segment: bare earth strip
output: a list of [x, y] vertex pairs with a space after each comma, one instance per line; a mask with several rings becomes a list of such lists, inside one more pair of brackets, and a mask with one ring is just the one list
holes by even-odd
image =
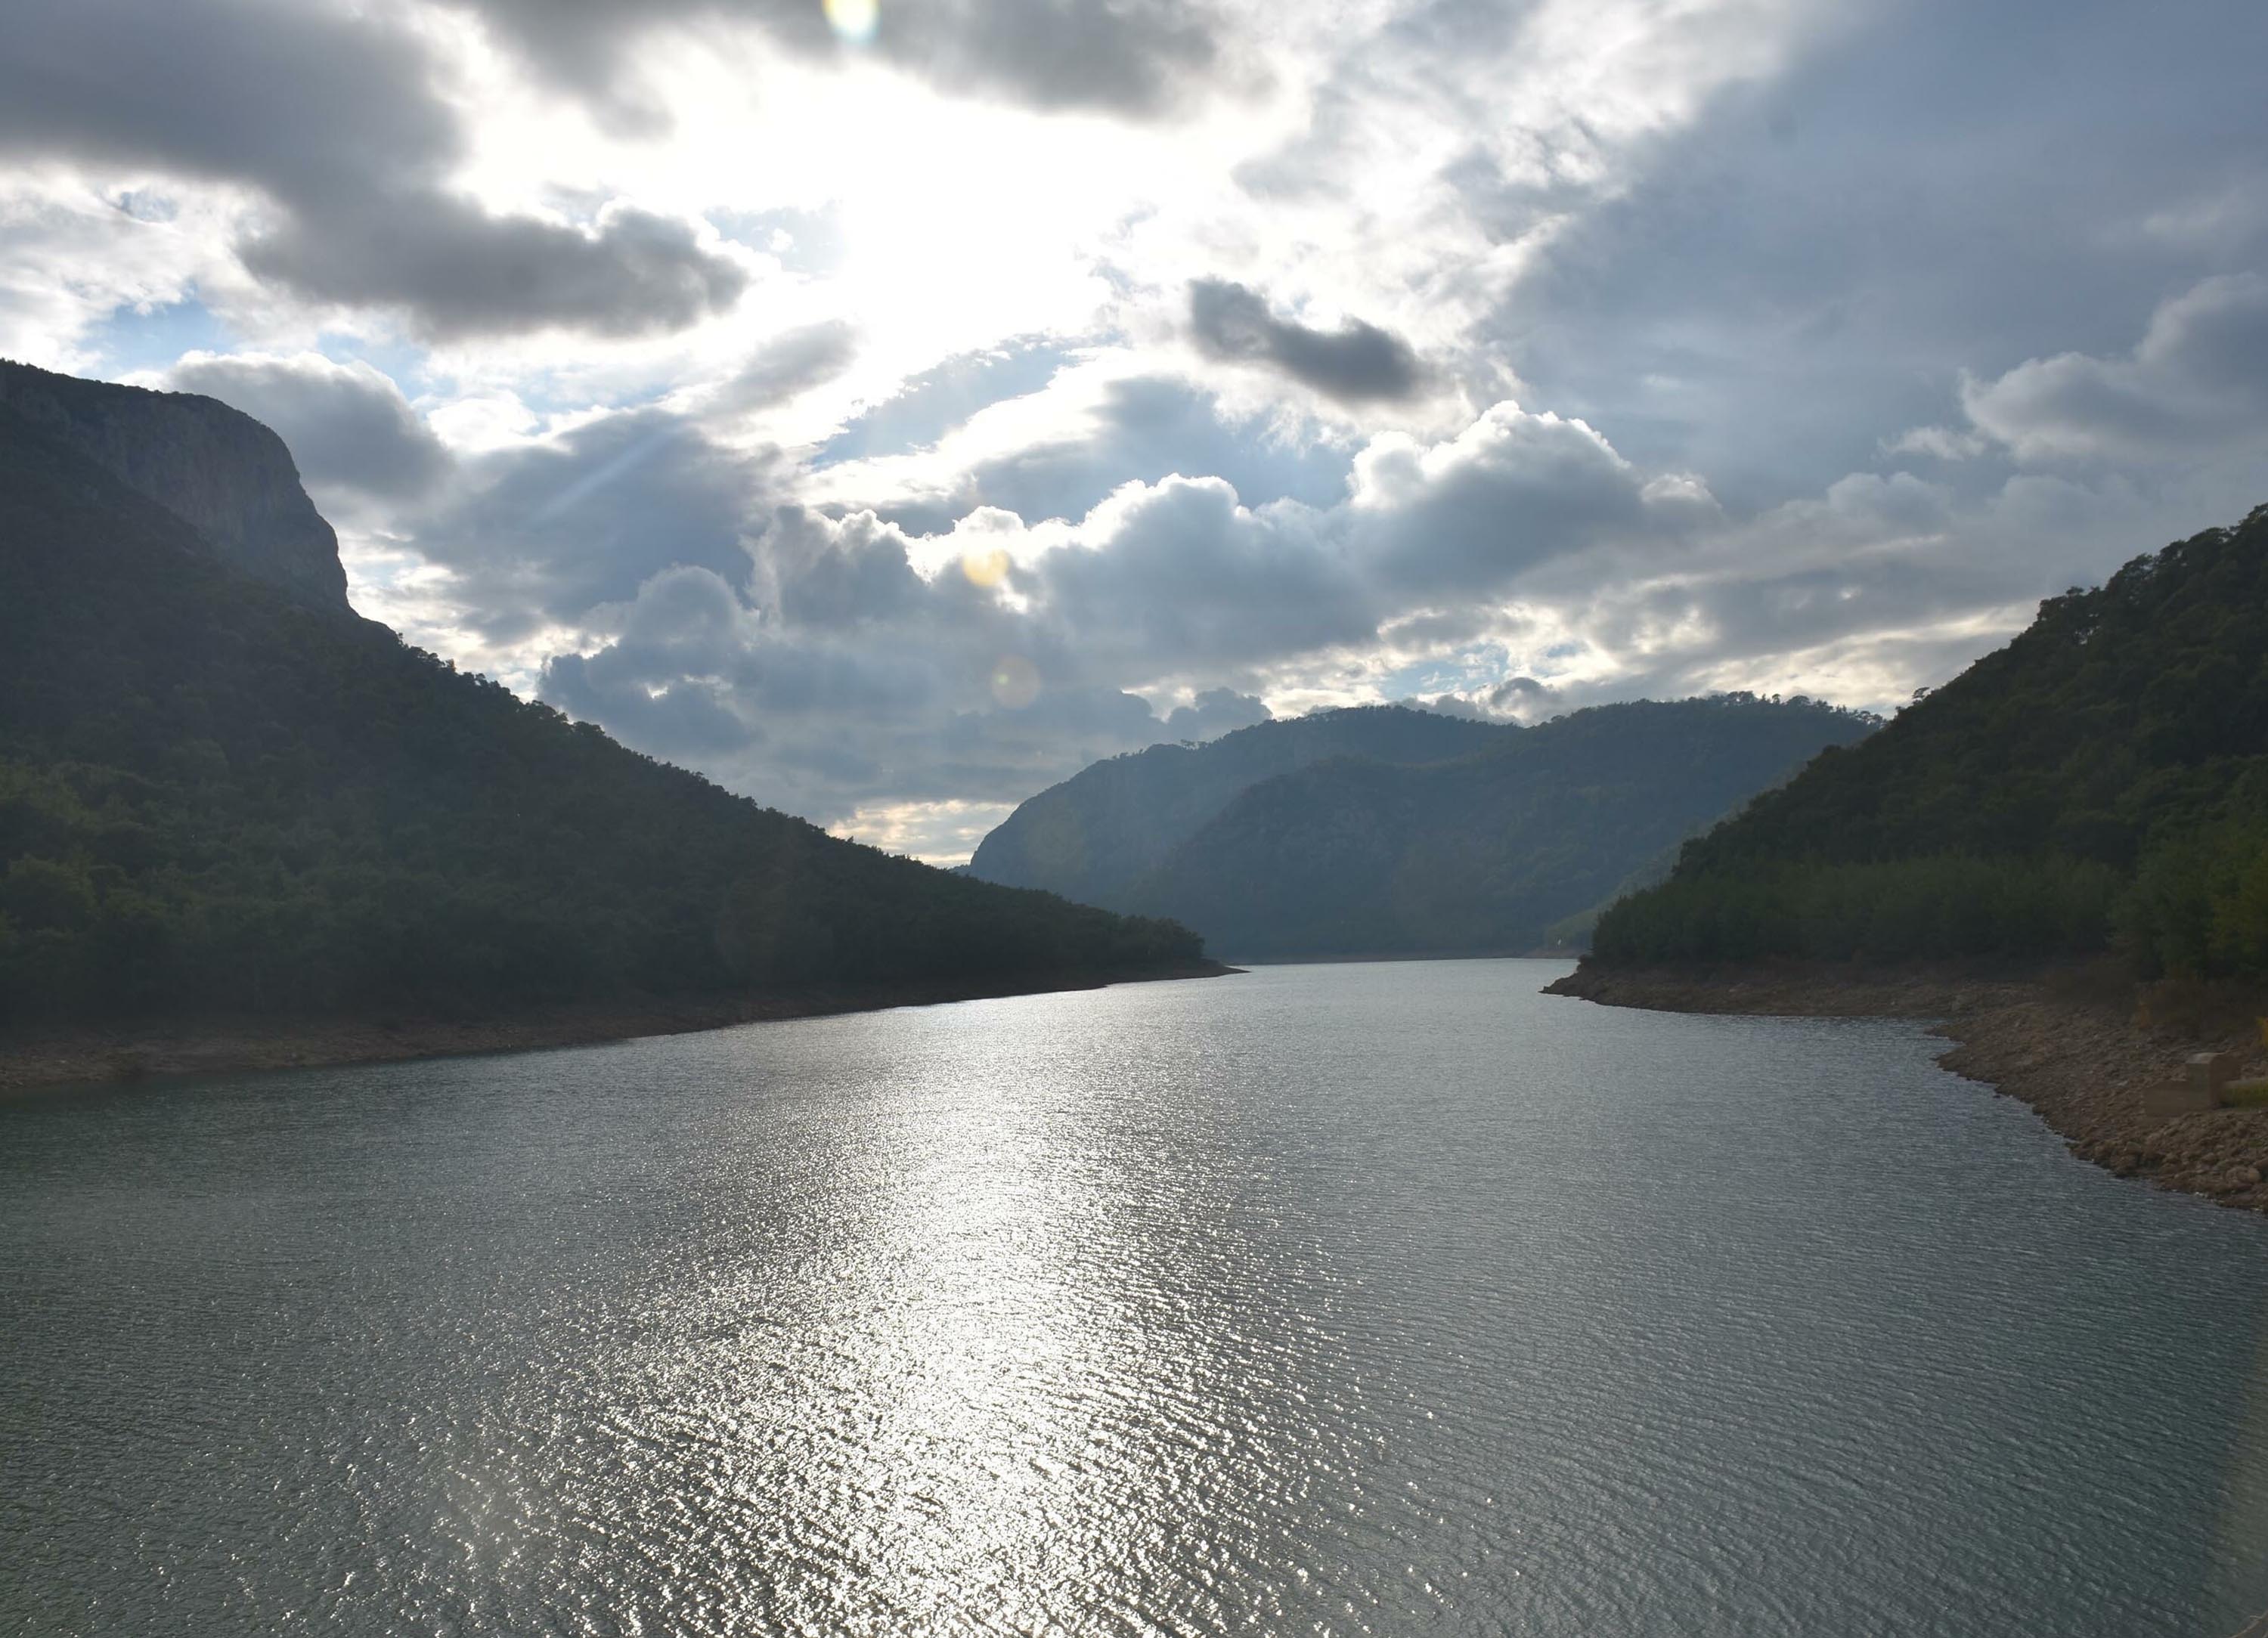
[[1720, 1014], [1911, 1017], [1933, 1021], [1935, 1032], [1955, 1043], [1940, 1062], [2029, 1105], [2079, 1157], [2116, 1172], [2249, 1210], [2268, 1210], [2268, 1108], [2230, 1108], [2167, 1116], [2145, 1111], [2145, 1088], [2182, 1079], [2188, 1054], [2204, 1049], [2235, 1053], [2245, 1079], [2268, 1074], [2260, 1027], [2228, 997], [2188, 998], [2161, 991], [2148, 994], [2082, 969], [2053, 970], [2021, 976], [1976, 976], [1942, 968], [1845, 973], [1793, 966], [1689, 970], [1601, 970], [1587, 963], [1547, 989], [1608, 1005]]
[[481, 1019], [202, 1020], [169, 1025], [106, 1028], [22, 1039], [0, 1038], [0, 1094], [63, 1084], [379, 1061], [589, 1044], [717, 1028], [746, 1023], [1101, 987], [1107, 984], [1219, 976], [1239, 970], [1210, 961], [1179, 968], [1045, 978], [828, 987], [758, 996], [553, 1009]]

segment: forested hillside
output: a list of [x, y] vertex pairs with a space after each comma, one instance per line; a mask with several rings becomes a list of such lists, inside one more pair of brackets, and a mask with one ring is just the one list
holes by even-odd
[[1874, 719], [1807, 701], [1771, 701], [1744, 696], [1594, 708], [1536, 727], [1484, 724], [1398, 707], [1356, 708], [1262, 724], [1197, 747], [1163, 746], [1096, 764], [1025, 804], [978, 848], [971, 869], [992, 878], [1025, 882], [1114, 908], [1177, 918], [1200, 931], [1217, 951], [1256, 958], [1521, 951], [1548, 942], [1557, 922], [1591, 910], [1684, 839], [1826, 746], [1862, 737]]
[[203, 1011], [366, 1015], [409, 1009], [462, 1017], [522, 1003], [652, 995], [712, 995], [817, 982], [1087, 973], [1191, 961], [1200, 945], [1186, 930], [980, 883], [845, 842], [615, 745], [601, 732], [408, 648], [388, 629], [235, 572], [204, 533], [121, 480], [61, 422], [41, 423], [0, 406], [0, 1022], [11, 1026]]
[[1101, 761], [1023, 803], [979, 845], [968, 868], [981, 878], [1014, 885], [1042, 887], [1084, 903], [1117, 904], [1134, 879], [1160, 864], [1244, 790], [1266, 779], [1333, 757], [1355, 756], [1402, 766], [1465, 756], [1506, 741], [1521, 731], [1399, 707], [1378, 706], [1331, 710], [1259, 724], [1199, 746], [1164, 745]]
[[1110, 903], [1187, 920], [1216, 950], [1250, 959], [1527, 951], [1546, 944], [1554, 924], [1593, 907], [1676, 843], [1830, 746], [1863, 737], [1874, 719], [1808, 701], [1783, 702], [1742, 695], [1594, 707], [1529, 729], [1509, 731], [1482, 754], [1415, 767], [1344, 756], [1256, 782]]
[[2131, 562], [2102, 587], [2049, 599], [2029, 630], [1853, 748], [1823, 756], [1795, 780], [1685, 850], [1670, 880], [1616, 905], [1597, 925], [1596, 959], [1623, 965], [1786, 956], [1831, 959], [2072, 953], [2123, 949], [2144, 974], [2268, 973], [2268, 507], [2231, 529], [2211, 531]]

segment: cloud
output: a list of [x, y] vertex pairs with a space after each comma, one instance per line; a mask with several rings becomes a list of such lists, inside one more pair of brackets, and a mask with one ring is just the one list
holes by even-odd
[[2248, 272], [2209, 278], [2158, 307], [2132, 355], [2107, 359], [2073, 352], [2027, 362], [1992, 380], [1963, 382], [1962, 405], [1977, 431], [2007, 447], [2021, 460], [2088, 458], [2138, 460], [2200, 455], [2230, 444], [2255, 444], [2268, 430], [2268, 278]]
[[679, 567], [696, 567], [738, 584], [751, 569], [744, 533], [765, 513], [770, 474], [768, 455], [746, 456], [721, 447], [692, 422], [665, 411], [647, 408], [600, 417], [548, 440], [504, 447], [465, 459], [444, 491], [399, 519], [403, 541], [424, 558], [453, 572], [455, 596], [468, 623], [492, 642], [513, 642], [548, 626], [586, 624], [603, 606], [629, 603], [654, 575]]
[[1490, 711], [1526, 722], [1547, 717], [1561, 709], [1562, 692], [1532, 676], [1514, 675], [1488, 689], [1481, 698]]
[[1398, 433], [1379, 437], [1355, 459], [1351, 508], [1355, 535], [1373, 576], [1413, 600], [1498, 591], [1538, 562], [1621, 535], [1650, 533], [1653, 503], [1672, 516], [1691, 510], [1691, 497], [1682, 489], [1660, 491], [1651, 503], [1639, 475], [1591, 427], [1550, 414], [1531, 414], [1509, 402], [1493, 406], [1454, 438], [1428, 447]]
[[1945, 461], [1968, 460], [1982, 454], [1992, 447], [1992, 441], [1981, 434], [1932, 425], [1911, 428], [1892, 438], [1883, 440], [1880, 447], [1883, 455], [1918, 454]]
[[[2071, 350], [2109, 359], [2132, 344], [2139, 315], [2206, 274], [2268, 265], [2268, 217], [2226, 219], [2205, 253], [2156, 229], [2169, 207], [2251, 195], [2268, 167], [2250, 84], [2268, 40], [2268, 10], [2234, 0], [2185, 0], [2159, 17], [2106, 0], [2012, 0], [1985, 14], [1946, 0], [1868, 4], [1843, 6], [1691, 7], [1665, 28], [1631, 28], [1610, 67], [1637, 67], [1675, 28], [1747, 32], [1719, 55], [1724, 66], [1762, 56], [1769, 71], [1719, 84], [1660, 139], [1617, 147], [1599, 167], [1529, 166], [1498, 152], [1531, 216], [1498, 231], [1531, 235], [1529, 254], [1477, 333], [1519, 374], [1523, 399], [1584, 415], [1640, 466], [1697, 469], [1729, 509], [1757, 513], [1881, 459], [1885, 437], [1943, 419], [1964, 367], [1991, 380], [2021, 362]], [[1662, 76], [1663, 95], [1684, 95], [1676, 76]]]
[[1215, 395], [1172, 377], [1144, 376], [1110, 381], [1089, 412], [1060, 416], [1057, 435], [1015, 450], [981, 457], [969, 466], [961, 503], [1003, 507], [1032, 522], [1051, 518], [1078, 518], [1127, 481], [1156, 482], [1170, 475], [1200, 474], [1225, 478], [1242, 498], [1257, 503], [1285, 496], [1326, 505], [1344, 491], [1348, 458], [1310, 423], [1286, 428], [1278, 420], [1239, 419], [1226, 412]]
[[748, 275], [733, 259], [711, 252], [688, 223], [637, 209], [609, 206], [586, 228], [527, 217], [495, 217], [471, 202], [435, 189], [303, 205], [283, 227], [248, 237], [239, 247], [247, 268], [313, 299], [350, 306], [401, 307], [426, 337], [438, 340], [559, 327], [616, 337], [679, 329], [729, 308], [746, 287]]
[[1197, 691], [1189, 705], [1174, 709], [1164, 720], [1164, 736], [1182, 742], [1200, 743], [1270, 719], [1272, 714], [1263, 700], [1226, 687]]
[[1155, 485], [1130, 484], [1084, 520], [1080, 544], [1048, 553], [1030, 571], [1030, 582], [1049, 613], [1076, 632], [1081, 650], [1133, 677], [1169, 675], [1199, 667], [1248, 665], [1366, 640], [1374, 635], [1378, 619], [1369, 589], [1330, 533], [1331, 517], [1291, 503], [1257, 510], [1244, 508], [1225, 481], [1170, 477]]
[[[1027, 525], [1005, 512], [978, 513], [945, 540], [918, 539], [868, 510], [833, 517], [792, 498], [777, 467], [753, 467], [659, 411], [627, 412], [538, 445], [468, 462], [463, 497], [418, 533], [423, 550], [478, 584], [475, 606], [504, 632], [556, 625], [592, 634], [578, 652], [554, 654], [541, 672], [544, 696], [654, 753], [688, 758], [762, 798], [827, 821], [889, 803], [1010, 803], [1096, 758], [1165, 739], [1207, 738], [1265, 717], [1267, 703], [1242, 678], [1375, 646], [1384, 627], [1447, 598], [1458, 608], [1499, 596], [1535, 567], [1623, 537], [1657, 542], [1662, 530], [1637, 475], [1589, 428], [1502, 404], [1438, 444], [1381, 437], [1356, 457], [1351, 486], [1329, 506], [1285, 500], [1248, 507], [1225, 480], [1174, 476], [1124, 485], [1074, 523]], [[706, 523], [663, 540], [639, 523], [694, 517]], [[964, 573], [959, 543], [1005, 566]], [[516, 625], [497, 613], [516, 598], [526, 609]]]
[[842, 374], [857, 356], [857, 334], [848, 322], [837, 319], [806, 326], [770, 338], [725, 383], [712, 408], [727, 414], [752, 412], [777, 407]]
[[[1171, 109], [1223, 64], [1222, 25], [1209, 9], [1185, 0], [1114, 0], [1110, 4], [1066, 4], [1058, 0], [922, 0], [922, 4], [885, 4], [873, 38], [864, 48], [950, 92], [1003, 98], [1042, 110], [1091, 109], [1133, 118], [1154, 116]], [[462, 0], [506, 44], [546, 78], [585, 95], [612, 120], [638, 129], [666, 123], [667, 109], [634, 73], [635, 48], [644, 39], [664, 29], [719, 26], [751, 29], [806, 58], [827, 58], [851, 49], [829, 29], [820, 5], [799, 0], [652, 0], [637, 6], [556, 4], [556, 0]]]
[[283, 437], [304, 479], [313, 488], [349, 489], [365, 496], [399, 499], [427, 494], [447, 474], [451, 463], [447, 452], [391, 379], [364, 362], [341, 364], [319, 355], [217, 354], [200, 351], [186, 355], [167, 374], [172, 389], [214, 397], [260, 420]]
[[863, 410], [828, 440], [818, 457], [821, 464], [903, 454], [931, 445], [989, 406], [1043, 388], [1071, 357], [1067, 350], [1033, 337], [1006, 339], [999, 346], [956, 356], [907, 378], [890, 397]]
[[1374, 325], [1351, 319], [1336, 331], [1322, 331], [1274, 316], [1263, 296], [1241, 284], [1217, 279], [1197, 279], [1189, 284], [1189, 324], [1201, 350], [1218, 360], [1270, 366], [1331, 399], [1348, 403], [1412, 398], [1424, 389], [1426, 371], [1407, 342]]
[[[831, 509], [871, 508], [916, 533], [940, 533], [983, 507], [1011, 511], [1027, 523], [1079, 518], [1128, 481], [1153, 483], [1177, 474], [1223, 477], [1249, 505], [1285, 498], [1327, 507], [1345, 495], [1352, 441], [1345, 430], [1270, 405], [1231, 407], [1216, 390], [1167, 374], [1127, 374], [1125, 355], [1113, 353], [1066, 364], [1058, 356], [968, 369], [958, 360], [927, 376], [915, 393], [881, 406], [823, 447], [815, 464], [814, 491]], [[927, 446], [837, 461], [834, 452], [860, 448], [870, 435], [885, 448], [925, 431], [935, 440]], [[1010, 381], [1038, 390], [1010, 393]]]
[[256, 187], [280, 214], [241, 236], [238, 250], [248, 269], [311, 300], [398, 310], [417, 331], [435, 338], [563, 327], [625, 335], [680, 327], [729, 307], [747, 283], [743, 265], [682, 222], [630, 207], [608, 207], [587, 227], [528, 215], [494, 214], [450, 185], [467, 145], [456, 114], [435, 92], [441, 70], [410, 34], [368, 17], [282, 0], [180, 0], [157, 6], [129, 0], [73, 0], [12, 18], [0, 65], [0, 151]]

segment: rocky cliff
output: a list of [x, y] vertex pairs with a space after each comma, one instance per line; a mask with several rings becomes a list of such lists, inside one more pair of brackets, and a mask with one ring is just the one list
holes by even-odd
[[272, 430], [212, 398], [89, 381], [0, 360], [0, 404], [62, 439], [132, 489], [190, 524], [220, 560], [239, 572], [278, 587], [306, 606], [334, 612], [350, 613], [335, 534], [305, 493], [291, 453]]

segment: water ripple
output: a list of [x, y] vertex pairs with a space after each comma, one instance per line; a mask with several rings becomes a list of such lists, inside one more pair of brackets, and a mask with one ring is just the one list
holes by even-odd
[[0, 1619], [26, 1633], [1065, 1634], [2196, 1634], [2221, 1638], [2268, 1602], [2268, 1246], [2257, 1223], [2143, 1191], [2073, 1164], [2024, 1111], [1940, 1073], [1910, 1027], [1623, 1015], [1537, 996], [1535, 963], [1264, 969], [1251, 977], [806, 1022], [588, 1050], [27, 1100], [0, 1110], [0, 1274], [11, 1384], [0, 1414]]

